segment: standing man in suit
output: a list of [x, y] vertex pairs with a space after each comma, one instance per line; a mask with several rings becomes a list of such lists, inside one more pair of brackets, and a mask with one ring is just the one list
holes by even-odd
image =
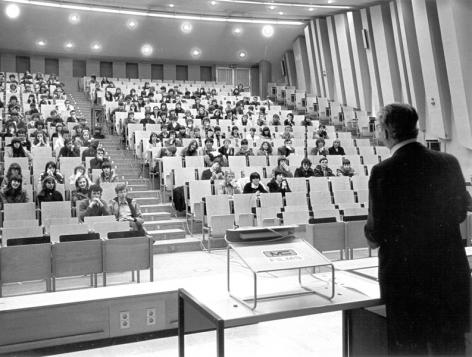
[[416, 141], [418, 115], [414, 108], [405, 104], [391, 104], [384, 107], [379, 114], [378, 134], [380, 138], [391, 151], [392, 156], [373, 167], [369, 182], [369, 213], [365, 233], [371, 249], [379, 247], [379, 280], [382, 297], [386, 303], [389, 355], [465, 355], [465, 332], [469, 331], [470, 273], [458, 225], [466, 218], [466, 207], [470, 197], [467, 193], [463, 176], [458, 161], [451, 155], [429, 150]]

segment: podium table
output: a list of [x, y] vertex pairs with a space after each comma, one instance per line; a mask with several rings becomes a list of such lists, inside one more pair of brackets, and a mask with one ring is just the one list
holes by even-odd
[[[265, 300], [260, 302], [254, 310], [230, 297], [224, 288], [210, 294], [203, 289], [179, 289], [178, 296], [179, 320], [178, 318], [179, 356], [185, 357], [185, 334], [195, 330], [195, 325], [199, 325], [199, 330], [216, 329], [216, 335], [217, 357], [225, 356], [225, 329], [229, 328], [249, 325], [261, 322], [335, 311], [343, 311], [343, 356], [350, 355], [351, 311], [380, 305], [381, 301], [378, 286], [376, 282], [345, 271], [336, 271], [335, 296], [331, 299], [316, 294], [304, 295], [295, 295], [278, 299]], [[331, 274], [327, 273], [324, 278], [329, 279]]]

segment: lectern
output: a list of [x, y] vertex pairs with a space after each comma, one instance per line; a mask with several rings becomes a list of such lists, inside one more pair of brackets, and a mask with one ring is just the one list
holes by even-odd
[[[316, 294], [331, 299], [335, 296], [335, 272], [332, 263], [323, 255], [303, 239], [296, 237], [295, 232], [296, 226], [277, 226], [275, 227], [247, 227], [227, 230], [225, 238], [228, 244], [227, 249], [227, 289], [230, 296], [242, 304], [254, 310], [260, 300], [273, 299], [305, 294]], [[279, 271], [283, 270], [298, 270], [298, 281], [300, 289], [296, 291], [265, 295], [258, 295], [258, 274]], [[240, 298], [231, 292], [231, 277], [230, 260], [232, 251], [237, 255], [253, 275], [253, 296], [249, 298]], [[305, 286], [302, 281], [302, 271], [309, 269], [314, 271], [308, 274], [311, 278], [318, 279], [315, 270], [321, 266], [330, 269], [331, 275], [330, 290], [328, 295]]]

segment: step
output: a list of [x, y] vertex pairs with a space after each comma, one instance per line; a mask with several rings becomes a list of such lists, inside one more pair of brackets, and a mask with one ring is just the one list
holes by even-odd
[[140, 206], [145, 205], [152, 205], [156, 204], [161, 203], [160, 199], [154, 197], [148, 198], [144, 198], [139, 197], [135, 198], [136, 201]]
[[[210, 250], [217, 249], [227, 248], [227, 243], [225, 239], [221, 237], [217, 237], [219, 238], [213, 238], [211, 239], [211, 243]], [[202, 244], [205, 249], [210, 249], [208, 248], [209, 242], [208, 237], [206, 237], [206, 239], [201, 241]]]
[[149, 183], [140, 183], [138, 184], [127, 184], [128, 189], [131, 191], [141, 191], [148, 190], [150, 188], [148, 184]]
[[176, 228], [166, 228], [168, 229], [152, 230], [147, 230], [147, 234], [151, 236], [154, 240], [156, 242], [172, 240], [181, 240], [185, 239], [186, 235], [186, 231], [182, 229]]
[[173, 239], [157, 241], [154, 244], [154, 254], [171, 253], [178, 252], [197, 251], [201, 250], [200, 240], [192, 237], [180, 239]]
[[128, 191], [128, 197], [133, 198], [159, 198], [160, 200], [160, 191], [154, 190], [142, 190], [136, 191], [138, 190]]
[[175, 218], [167, 219], [151, 221], [145, 221], [143, 225], [148, 230], [155, 231], [153, 230], [168, 229], [174, 228], [179, 229], [185, 229], [186, 224], [184, 220]]
[[172, 213], [173, 211], [173, 207], [171, 203], [159, 203], [157, 204], [144, 204], [140, 205], [141, 210], [143, 213], [146, 212], [167, 212]]
[[142, 213], [142, 215], [145, 221], [151, 221], [170, 220], [171, 218], [171, 212], [144, 212], [146, 213]]
[[125, 179], [128, 185], [140, 185], [149, 184], [149, 179], [143, 178], [133, 178], [131, 179]]

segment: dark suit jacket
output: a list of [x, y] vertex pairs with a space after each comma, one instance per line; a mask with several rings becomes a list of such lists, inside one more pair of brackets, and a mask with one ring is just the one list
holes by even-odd
[[379, 245], [379, 279], [382, 295], [387, 305], [387, 314], [402, 316], [408, 323], [415, 319], [421, 323], [422, 329], [427, 335], [441, 328], [448, 329], [467, 329], [469, 321], [470, 274], [458, 224], [466, 218], [466, 209], [469, 197], [466, 191], [462, 172], [457, 160], [451, 155], [432, 151], [415, 142], [403, 146], [390, 158], [373, 167], [369, 182], [369, 215], [365, 230], [367, 239]]

